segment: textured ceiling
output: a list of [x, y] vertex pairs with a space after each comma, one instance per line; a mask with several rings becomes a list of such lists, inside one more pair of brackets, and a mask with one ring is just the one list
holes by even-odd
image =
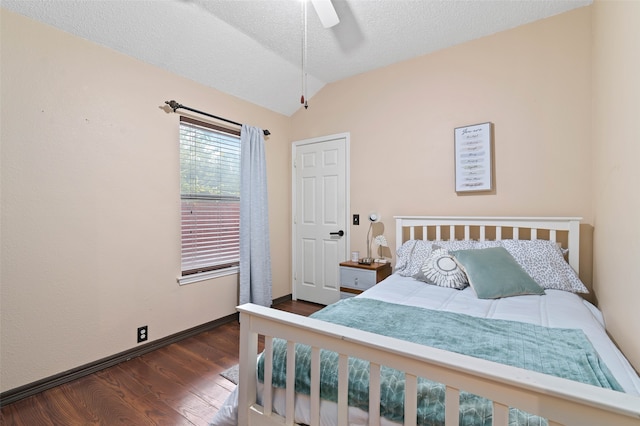
[[[1, 6], [209, 86], [288, 116], [300, 109], [303, 18], [301, 0], [2, 0]], [[341, 22], [330, 29], [323, 28], [312, 6], [308, 5], [308, 98], [312, 96], [326, 84], [368, 71], [590, 4], [591, 0], [332, 0]]]

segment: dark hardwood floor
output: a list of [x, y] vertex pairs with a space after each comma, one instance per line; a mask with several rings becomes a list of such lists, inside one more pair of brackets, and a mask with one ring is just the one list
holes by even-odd
[[[0, 410], [0, 424], [33, 426], [46, 425], [165, 425], [169, 426], [190, 425], [206, 426], [235, 386], [218, 374], [238, 363], [239, 349], [239, 324], [234, 321], [130, 360], [5, 406]], [[273, 307], [306, 316], [322, 308], [323, 306], [300, 301], [287, 301]]]

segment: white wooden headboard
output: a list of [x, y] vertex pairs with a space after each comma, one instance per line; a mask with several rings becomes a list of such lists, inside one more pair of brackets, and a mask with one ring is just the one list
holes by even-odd
[[[455, 239], [461, 239], [465, 240], [476, 239], [482, 241], [490, 239], [500, 240], [504, 238], [521, 239], [521, 230], [526, 230], [529, 239], [538, 239], [543, 230], [547, 240], [558, 242], [558, 232], [567, 232], [566, 245], [568, 252], [568, 262], [577, 273], [579, 270], [580, 217], [498, 217], [428, 216], [394, 216], [396, 223], [396, 251], [406, 240], [415, 239], [432, 240]], [[486, 236], [491, 233], [491, 238]]]

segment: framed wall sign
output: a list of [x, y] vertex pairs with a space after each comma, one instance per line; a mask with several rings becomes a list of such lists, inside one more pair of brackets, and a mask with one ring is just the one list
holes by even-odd
[[455, 164], [455, 192], [483, 191], [489, 191], [493, 189], [492, 166], [492, 123], [488, 122], [479, 124], [455, 128], [454, 132]]

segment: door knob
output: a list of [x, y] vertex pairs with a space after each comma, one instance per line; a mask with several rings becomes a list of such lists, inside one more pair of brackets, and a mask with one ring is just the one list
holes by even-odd
[[344, 235], [344, 231], [342, 230], [337, 231], [339, 232], [330, 232], [330, 235], [336, 235], [340, 236], [340, 237]]

